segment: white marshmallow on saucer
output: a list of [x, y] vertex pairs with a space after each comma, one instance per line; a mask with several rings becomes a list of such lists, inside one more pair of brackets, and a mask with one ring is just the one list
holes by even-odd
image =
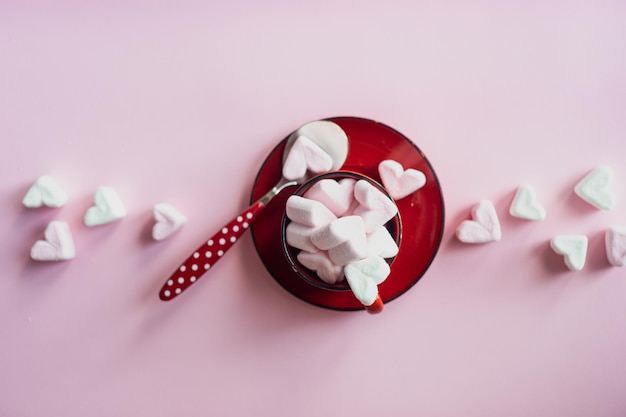
[[168, 203], [158, 203], [153, 208], [153, 216], [155, 220], [152, 230], [152, 238], [158, 241], [165, 239], [180, 229], [185, 224], [187, 220], [185, 216]]
[[426, 182], [426, 178], [423, 172], [410, 168], [405, 170], [403, 166], [398, 162], [394, 160], [384, 160], [379, 163], [378, 170], [382, 182], [389, 195], [396, 200], [399, 200], [418, 190], [424, 186]]
[[598, 209], [606, 210], [610, 210], [614, 208], [616, 204], [614, 195], [610, 187], [613, 175], [611, 168], [604, 166], [599, 166], [584, 177], [575, 187], [575, 193], [581, 198]]
[[379, 256], [383, 258], [392, 258], [398, 254], [399, 249], [395, 241], [385, 226], [381, 226], [373, 232], [367, 236], [368, 256]]
[[368, 249], [365, 234], [360, 235], [355, 235], [348, 240], [328, 250], [328, 254], [330, 258], [336, 265], [343, 266], [353, 262], [357, 261], [366, 257]]
[[366, 232], [370, 233], [386, 223], [397, 214], [398, 209], [395, 203], [375, 186], [365, 180], [360, 180], [356, 182], [354, 192], [356, 201], [359, 203], [353, 210], [353, 214], [361, 216], [364, 222]]
[[286, 226], [285, 235], [287, 244], [293, 247], [307, 252], [314, 253], [319, 251], [319, 248], [314, 245], [311, 240], [311, 234], [319, 228], [304, 225], [293, 221]]
[[550, 242], [550, 246], [556, 253], [564, 256], [564, 261], [567, 267], [571, 270], [578, 271], [582, 270], [585, 265], [588, 245], [588, 240], [586, 236], [582, 235], [560, 235], [552, 238]]
[[44, 234], [45, 240], [38, 240], [31, 248], [31, 259], [39, 261], [56, 261], [73, 259], [75, 256], [75, 247], [71, 231], [68, 224], [63, 221], [51, 221], [46, 228]]
[[303, 195], [303, 197], [319, 201], [332, 211], [338, 217], [344, 215], [351, 206], [354, 200], [354, 187], [356, 180], [352, 178], [344, 178], [338, 181], [328, 178], [317, 182], [308, 190]]
[[61, 186], [51, 177], [47, 175], [40, 176], [29, 189], [23, 198], [23, 206], [30, 208], [37, 208], [43, 206], [58, 208], [66, 204], [68, 200], [67, 194]]
[[546, 219], [546, 211], [545, 209], [538, 200], [534, 189], [531, 185], [525, 184], [519, 187], [513, 199], [508, 212], [514, 217], [527, 220], [538, 221]]
[[497, 241], [501, 239], [501, 229], [499, 220], [494, 205], [488, 200], [482, 200], [472, 208], [472, 220], [465, 220], [456, 228], [456, 236], [458, 240], [464, 243], [484, 243]]
[[383, 282], [390, 275], [390, 266], [380, 257], [374, 256], [369, 257], [350, 263], [344, 267], [344, 273], [347, 281], [351, 289], [355, 296], [363, 305], [368, 306], [372, 305], [375, 301], [378, 295], [378, 285]]
[[318, 201], [312, 200], [296, 195], [292, 195], [287, 199], [286, 206], [286, 214], [289, 219], [293, 221], [311, 227], [319, 227], [327, 224], [336, 219], [336, 217], [328, 208]]
[[94, 198], [95, 205], [89, 208], [86, 213], [84, 219], [84, 223], [88, 226], [96, 226], [112, 222], [121, 219], [126, 216], [126, 210], [122, 202], [114, 188], [106, 186], [101, 186], [96, 191]]
[[283, 177], [289, 180], [297, 180], [302, 178], [306, 175], [307, 171], [314, 173], [320, 173], [329, 171], [332, 167], [333, 161], [330, 155], [323, 149], [313, 141], [306, 136], [300, 135], [294, 142], [289, 151], [283, 164], [282, 173]]
[[310, 235], [311, 241], [317, 248], [323, 250], [328, 250], [351, 239], [360, 236], [365, 236], [365, 228], [363, 220], [360, 216], [352, 215], [339, 218], [332, 221], [326, 225], [319, 228]]
[[320, 279], [329, 284], [334, 284], [341, 281], [344, 277], [343, 267], [335, 264], [329, 258], [328, 253], [324, 251], [320, 251], [313, 253], [302, 251], [297, 256], [298, 261], [307, 268], [315, 272]]
[[607, 259], [611, 265], [621, 267], [626, 266], [626, 227], [610, 226], [605, 233], [605, 244]]

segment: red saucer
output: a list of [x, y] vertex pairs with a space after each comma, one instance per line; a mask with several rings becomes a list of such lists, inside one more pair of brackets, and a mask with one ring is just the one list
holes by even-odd
[[[353, 171], [366, 175], [380, 182], [377, 165], [383, 160], [390, 159], [400, 162], [405, 167], [421, 170], [426, 176], [426, 185], [412, 194], [396, 202], [402, 221], [402, 238], [399, 252], [393, 263], [389, 277], [379, 287], [380, 295], [385, 304], [406, 292], [423, 276], [437, 253], [441, 240], [444, 227], [444, 205], [441, 189], [436, 175], [429, 162], [416, 145], [403, 135], [388, 126], [371, 120], [351, 117], [328, 118], [345, 130], [349, 140], [349, 153], [342, 169]], [[281, 221], [287, 199], [298, 187], [291, 187], [278, 194], [260, 214], [251, 228], [252, 236], [257, 251], [267, 270], [280, 285], [298, 298], [317, 306], [339, 310], [363, 310], [363, 306], [350, 291], [333, 291], [315, 287], [303, 280], [289, 265], [281, 245]], [[269, 154], [258, 173], [252, 190], [251, 201], [256, 201], [277, 183], [281, 176], [283, 150], [286, 142], [286, 137]]]

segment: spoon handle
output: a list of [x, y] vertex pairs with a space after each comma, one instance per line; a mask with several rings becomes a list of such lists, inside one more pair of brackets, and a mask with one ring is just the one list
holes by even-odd
[[251, 223], [255, 220], [260, 211], [266, 206], [267, 200], [262, 198], [243, 211], [199, 247], [175, 270], [162, 287], [159, 293], [160, 300], [167, 301], [175, 298], [188, 288], [206, 273], [216, 262], [220, 260], [223, 256], [243, 234], [249, 227]]

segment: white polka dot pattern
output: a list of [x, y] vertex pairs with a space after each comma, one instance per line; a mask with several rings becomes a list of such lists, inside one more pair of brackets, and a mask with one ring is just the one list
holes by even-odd
[[172, 299], [179, 295], [194, 283], [220, 259], [241, 236], [248, 228], [257, 215], [264, 206], [262, 202], [257, 202], [250, 207], [221, 229], [192, 253], [175, 271], [168, 279], [160, 290], [159, 296], [161, 300], [167, 301]]

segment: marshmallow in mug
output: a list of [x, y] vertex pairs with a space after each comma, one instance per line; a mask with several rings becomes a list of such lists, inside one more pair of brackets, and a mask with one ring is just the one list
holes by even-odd
[[[371, 268], [359, 268], [365, 258], [392, 258], [398, 253], [398, 246], [384, 225], [397, 214], [397, 208], [391, 199], [366, 180], [343, 179], [338, 181], [327, 178], [319, 181], [301, 196], [293, 195], [287, 201], [286, 214], [291, 221], [286, 228], [286, 240], [289, 245], [301, 250], [297, 257], [298, 261], [307, 268], [315, 272], [323, 282], [334, 284], [344, 279], [346, 269], [364, 269], [360, 274], [353, 273], [349, 285], [359, 300], [363, 303], [370, 301], [370, 297], [362, 297], [358, 289], [364, 287], [356, 284], [359, 276], [367, 276]], [[377, 270], [376, 285], [384, 280], [388, 273], [383, 278]]]

